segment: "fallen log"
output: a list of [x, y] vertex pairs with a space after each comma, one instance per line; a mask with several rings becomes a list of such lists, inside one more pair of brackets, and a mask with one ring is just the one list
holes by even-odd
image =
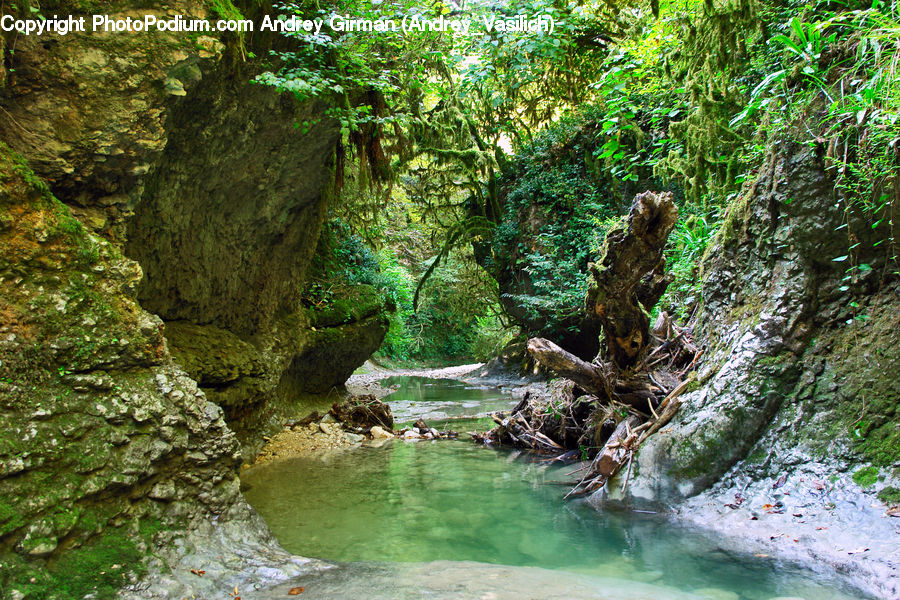
[[639, 426], [641, 422], [640, 418], [636, 416], [630, 416], [621, 421], [609, 438], [601, 452], [594, 458], [588, 474], [580, 480], [566, 496], [587, 494], [602, 487], [629, 459], [636, 436], [633, 430]]
[[556, 374], [571, 380], [584, 390], [601, 397], [611, 397], [610, 386], [606, 375], [601, 367], [585, 361], [570, 353], [551, 341], [543, 338], [532, 338], [527, 341], [527, 350], [536, 360]]

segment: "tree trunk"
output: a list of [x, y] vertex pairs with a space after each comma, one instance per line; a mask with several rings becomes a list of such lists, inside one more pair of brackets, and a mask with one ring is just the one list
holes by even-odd
[[667, 238], [677, 222], [677, 210], [670, 193], [645, 192], [636, 196], [626, 222], [608, 232], [600, 262], [588, 266], [592, 278], [586, 298], [586, 309], [590, 318], [600, 323], [606, 339], [608, 357], [620, 368], [633, 367], [649, 340], [649, 316], [647, 312], [653, 305], [644, 306], [641, 301], [655, 303], [664, 292], [667, 283], [662, 275], [664, 262], [663, 251]]

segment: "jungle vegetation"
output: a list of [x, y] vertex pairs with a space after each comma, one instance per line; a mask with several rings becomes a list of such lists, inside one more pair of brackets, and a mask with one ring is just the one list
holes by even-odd
[[[399, 307], [382, 353], [395, 358], [470, 356], [485, 358], [519, 331], [564, 342], [578, 331], [588, 262], [595, 259], [605, 234], [626, 211], [636, 191], [672, 191], [681, 215], [665, 253], [674, 281], [659, 306], [687, 320], [701, 301], [698, 263], [728, 208], [760, 167], [767, 145], [786, 137], [823, 148], [840, 190], [837, 201], [864, 208], [873, 228], [887, 219], [900, 161], [900, 10], [896, 2], [843, 0], [822, 1], [698, 0], [659, 1], [553, 0], [477, 1], [459, 9], [441, 2], [335, 0], [329, 3], [283, 3], [278, 10], [306, 18], [348, 13], [361, 18], [422, 16], [549, 15], [556, 21], [554, 34], [495, 32], [473, 37], [434, 32], [415, 35], [290, 34], [293, 50], [273, 52], [271, 68], [257, 79], [302, 99], [319, 98], [329, 101], [329, 117], [339, 120], [343, 138], [337, 155], [336, 202], [325, 243], [335, 260], [328, 277], [377, 284]], [[856, 262], [853, 234], [848, 234], [847, 253], [832, 259], [847, 266], [847, 279], [870, 266]], [[893, 235], [878, 242], [896, 271], [896, 241]]]

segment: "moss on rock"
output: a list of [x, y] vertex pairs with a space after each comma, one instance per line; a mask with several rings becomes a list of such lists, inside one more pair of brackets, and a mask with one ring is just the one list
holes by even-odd
[[843, 431], [867, 460], [878, 466], [889, 466], [900, 461], [900, 382], [896, 375], [896, 365], [900, 364], [900, 314], [897, 310], [895, 297], [889, 296], [874, 299], [858, 308], [857, 317], [851, 323], [829, 335], [823, 342], [833, 349], [832, 359], [836, 383], [841, 391], [842, 401], [838, 406]]
[[[142, 572], [141, 559], [147, 547], [136, 545], [149, 524], [162, 522], [186, 528], [190, 521], [225, 511], [239, 499], [236, 471], [239, 464], [235, 438], [225, 425], [220, 412], [170, 360], [159, 319], [144, 312], [133, 297], [141, 269], [110, 244], [81, 227], [16, 154], [0, 144], [0, 209], [16, 218], [5, 221], [0, 230], [0, 427], [5, 432], [0, 448], [0, 558], [0, 589], [4, 598], [16, 590], [30, 598], [113, 597], [121, 583]], [[165, 487], [172, 491], [168, 497], [157, 492]], [[176, 501], [192, 499], [178, 509]]]
[[883, 502], [889, 504], [900, 504], [900, 490], [896, 487], [890, 486], [884, 488], [877, 493], [877, 498]]
[[864, 488], [868, 488], [874, 486], [878, 479], [879, 468], [872, 466], [864, 467], [854, 472], [851, 479], [860, 486]]

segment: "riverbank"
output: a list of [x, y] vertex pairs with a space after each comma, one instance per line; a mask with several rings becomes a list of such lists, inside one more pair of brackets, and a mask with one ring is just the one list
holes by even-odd
[[[810, 464], [804, 471], [783, 479], [768, 479], [747, 483], [737, 473], [674, 509], [673, 518], [727, 537], [732, 543], [756, 554], [762, 553], [783, 558], [819, 571], [830, 569], [847, 577], [863, 591], [886, 600], [900, 600], [900, 519], [886, 513], [887, 506], [870, 495], [862, 492], [846, 473], [834, 476], [820, 465]], [[736, 497], [744, 498], [736, 505]]]
[[[496, 388], [512, 400], [519, 400], [527, 391], [540, 395], [547, 394], [545, 383], [517, 379], [507, 375], [485, 372], [483, 362], [446, 367], [428, 368], [388, 368], [369, 361], [345, 383], [346, 393], [351, 396], [373, 396], [379, 399], [384, 399], [398, 390], [399, 384], [383, 384], [386, 379], [397, 377], [411, 377], [432, 380], [450, 380], [464, 382], [479, 388]], [[342, 451], [365, 444], [376, 445], [390, 438], [390, 432], [378, 431], [374, 440], [351, 432], [345, 432], [331, 415], [326, 414], [315, 419], [310, 419], [305, 415], [294, 415], [301, 421], [284, 424], [282, 431], [263, 438], [264, 445], [252, 463], [245, 463], [243, 470], [266, 462], [317, 453]], [[398, 417], [409, 416], [410, 403], [400, 402]]]

